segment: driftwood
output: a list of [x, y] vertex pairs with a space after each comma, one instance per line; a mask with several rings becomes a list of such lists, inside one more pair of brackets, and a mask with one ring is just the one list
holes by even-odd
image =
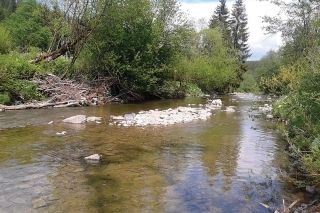
[[50, 74], [40, 75], [35, 77], [33, 81], [38, 84], [38, 88], [41, 92], [46, 98], [46, 100], [42, 102], [33, 101], [32, 103], [20, 103], [12, 106], [0, 105], [0, 111], [11, 110], [33, 109], [57, 107], [71, 107], [93, 105], [98, 105], [113, 102], [119, 102], [119, 100], [113, 101], [113, 98], [109, 92], [110, 85], [115, 82], [114, 78], [105, 78], [96, 80], [91, 86], [82, 83], [78, 83], [73, 80], [61, 79], [60, 77]]
[[[144, 97], [134, 92], [125, 86], [121, 84], [120, 80], [116, 77], [108, 77], [98, 78], [94, 80], [88, 85], [83, 83], [79, 83], [74, 80], [63, 79], [53, 74], [46, 74], [44, 75], [40, 75], [34, 76], [33, 82], [38, 84], [38, 90], [44, 95], [46, 100], [41, 102], [33, 101], [30, 103], [26, 103], [22, 100], [11, 106], [0, 105], [0, 112], [7, 110], [37, 109], [42, 108], [56, 107], [56, 108], [94, 105], [115, 104], [123, 103], [128, 101], [143, 100]], [[119, 89], [121, 93], [113, 97], [111, 90], [115, 93], [114, 87]]]

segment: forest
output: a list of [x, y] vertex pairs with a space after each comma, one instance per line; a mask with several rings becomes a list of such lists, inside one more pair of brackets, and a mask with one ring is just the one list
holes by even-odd
[[182, 12], [179, 3], [174, 0], [48, 0], [0, 0], [0, 104], [14, 104], [16, 100], [27, 102], [34, 100], [41, 100], [45, 98], [33, 80], [37, 76], [50, 73], [65, 79], [71, 79], [89, 84], [103, 78], [105, 92], [125, 100], [141, 100], [153, 98], [174, 98], [203, 93], [259, 92], [280, 97], [274, 105], [274, 116], [287, 122], [283, 135], [288, 142], [291, 154], [300, 158], [304, 165], [300, 168], [301, 178], [296, 184], [301, 187], [309, 183], [319, 187], [320, 159], [320, 40], [319, 32], [320, 20], [320, 2], [308, 0], [304, 1], [294, 0], [290, 1], [268, 0], [279, 7], [281, 13], [276, 17], [264, 16], [262, 26], [269, 35], [281, 33], [283, 44], [279, 49], [271, 50], [259, 61], [247, 61], [250, 56], [248, 22], [245, 6], [243, 0], [236, 0], [229, 12], [225, 0], [221, 0], [217, 8], [212, 8], [213, 14], [208, 26], [204, 29], [199, 30], [194, 22], [188, 19], [186, 14]]

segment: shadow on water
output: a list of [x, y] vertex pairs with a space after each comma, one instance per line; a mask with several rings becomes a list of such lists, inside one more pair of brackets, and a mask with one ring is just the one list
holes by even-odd
[[[170, 212], [268, 212], [259, 202], [276, 207], [283, 198], [291, 202], [301, 195], [291, 193], [289, 184], [279, 175], [279, 170], [284, 171], [288, 160], [283, 153], [284, 147], [277, 134], [266, 128], [266, 122], [262, 119], [253, 119], [248, 111], [252, 102], [227, 96], [223, 96], [223, 104], [236, 106], [236, 113], [229, 113], [219, 110], [213, 111], [214, 115], [208, 121], [196, 121], [164, 127], [151, 126], [143, 128], [133, 127], [127, 128], [108, 125], [110, 115], [121, 115], [127, 113], [136, 113], [141, 110], [174, 108], [191, 104], [203, 104], [205, 100], [195, 98], [155, 101], [137, 104], [116, 105], [97, 107], [17, 111], [0, 114], [0, 167], [0, 208], [0, 212]], [[64, 124], [61, 119], [77, 114], [84, 114], [88, 116], [100, 116], [104, 118], [101, 124], [92, 123], [76, 125]], [[102, 154], [102, 161], [97, 164], [89, 164], [84, 161], [84, 157], [96, 153]], [[57, 136], [55, 132], [68, 131], [66, 136]], [[48, 121], [54, 121], [53, 125], [48, 125]]]

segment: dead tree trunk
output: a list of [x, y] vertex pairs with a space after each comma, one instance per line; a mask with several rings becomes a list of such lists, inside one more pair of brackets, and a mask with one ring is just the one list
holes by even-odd
[[77, 44], [81, 41], [83, 42], [89, 37], [92, 32], [92, 30], [90, 31], [88, 31], [88, 33], [78, 37], [73, 41], [69, 42], [65, 45], [64, 45], [60, 48], [54, 51], [46, 53], [30, 61], [30, 63], [34, 63], [32, 64], [38, 63], [42, 61], [49, 62], [54, 60], [62, 55], [65, 55], [69, 50], [74, 49]]

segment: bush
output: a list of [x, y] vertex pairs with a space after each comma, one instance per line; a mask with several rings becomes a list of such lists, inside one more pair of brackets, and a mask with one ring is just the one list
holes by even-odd
[[[290, 86], [290, 93], [285, 97], [284, 97], [277, 102], [274, 107], [274, 114], [289, 121], [289, 123], [286, 134], [290, 143], [300, 154], [304, 161], [304, 165], [309, 173], [316, 174], [320, 173], [320, 163], [319, 159], [320, 155], [320, 123], [319, 125], [320, 117], [320, 58], [319, 59], [320, 52], [320, 48], [318, 47], [312, 51], [304, 61], [300, 61], [287, 70], [287, 75], [283, 75], [282, 78], [288, 77], [287, 81]], [[295, 76], [290, 76], [288, 73], [294, 74], [295, 72]], [[320, 184], [320, 179], [316, 181]], [[290, 81], [293, 79], [297, 79], [294, 81]]]
[[248, 93], [249, 92], [258, 93], [259, 91], [259, 89], [257, 85], [253, 76], [254, 75], [252, 75], [248, 73], [244, 73], [243, 76], [243, 80], [240, 84], [240, 87], [238, 89], [239, 92], [244, 92]]
[[0, 26], [0, 54], [4, 54], [9, 53], [11, 46], [11, 41], [9, 33], [6, 29]]
[[15, 52], [11, 52], [10, 54], [0, 55], [0, 102], [3, 104], [11, 104], [15, 102], [15, 100], [28, 101], [35, 99], [38, 100], [42, 98], [41, 93], [37, 89], [37, 85], [30, 80], [33, 78], [34, 74], [40, 71], [40, 66], [29, 63], [30, 56], [26, 54], [19, 54]]
[[4, 92], [2, 95], [0, 92], [0, 104], [4, 104], [5, 105], [10, 104], [10, 98], [11, 100], [10, 95], [8, 92]]
[[158, 86], [157, 92], [157, 96], [159, 96], [165, 98], [177, 98], [184, 97], [185, 95], [185, 90], [186, 92], [185, 86], [179, 84], [181, 83], [177, 81], [165, 81], [163, 85], [159, 87]]

